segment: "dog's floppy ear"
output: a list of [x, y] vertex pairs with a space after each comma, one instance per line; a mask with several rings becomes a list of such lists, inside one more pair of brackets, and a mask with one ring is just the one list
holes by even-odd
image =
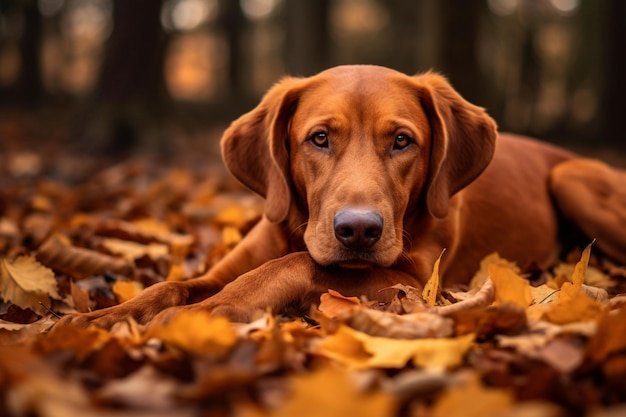
[[291, 203], [291, 188], [289, 180], [289, 157], [287, 148], [288, 128], [290, 118], [295, 107], [302, 79], [286, 77], [270, 89], [256, 108], [235, 120], [223, 134], [221, 142], [222, 156], [227, 168], [240, 182], [266, 199], [265, 214], [269, 221], [276, 223], [281, 222], [287, 217]]
[[429, 174], [426, 186], [426, 203], [430, 214], [440, 219], [447, 215], [450, 197], [468, 185], [482, 173], [491, 160], [494, 152], [497, 133], [496, 123], [483, 109], [464, 100], [451, 86], [445, 78], [432, 72], [413, 77], [419, 87], [418, 94], [431, 126], [432, 134]]

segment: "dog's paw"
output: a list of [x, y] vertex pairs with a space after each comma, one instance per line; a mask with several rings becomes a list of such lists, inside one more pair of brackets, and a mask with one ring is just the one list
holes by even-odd
[[78, 313], [65, 315], [60, 320], [56, 322], [55, 327], [66, 326], [70, 326], [86, 328], [92, 325], [105, 329], [109, 329], [117, 322], [124, 320], [124, 317], [111, 313], [105, 309], [89, 313]]

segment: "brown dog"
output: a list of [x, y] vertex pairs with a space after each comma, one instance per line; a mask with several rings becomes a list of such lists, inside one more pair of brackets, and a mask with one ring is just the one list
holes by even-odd
[[245, 185], [266, 198], [265, 216], [228, 256], [204, 276], [185, 282], [168, 282], [154, 285], [132, 300], [116, 307], [63, 319], [83, 325], [90, 322], [106, 327], [128, 316], [145, 323], [168, 307], [187, 305], [247, 321], [255, 312], [269, 307], [278, 312], [290, 306], [308, 308], [329, 287], [348, 295], [368, 295], [380, 299], [379, 289], [401, 282], [419, 287], [430, 275], [435, 259], [447, 248], [439, 271], [447, 283], [468, 282], [482, 258], [493, 251], [523, 267], [534, 264], [545, 268], [557, 259], [560, 242], [574, 224], [590, 239], [596, 238], [598, 249], [619, 261], [626, 263], [626, 174], [593, 160], [584, 160], [567, 151], [522, 137], [497, 133], [495, 122], [480, 108], [465, 101], [441, 76], [431, 73], [411, 77], [377, 66], [344, 66], [331, 69], [309, 78], [286, 78], [271, 89], [256, 109], [236, 120], [223, 135], [222, 148], [226, 167]]

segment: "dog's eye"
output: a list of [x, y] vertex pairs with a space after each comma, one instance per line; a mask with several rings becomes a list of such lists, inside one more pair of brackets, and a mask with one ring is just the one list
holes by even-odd
[[411, 139], [408, 135], [404, 134], [398, 134], [395, 138], [394, 144], [393, 146], [394, 150], [400, 150], [405, 148], [411, 144]]
[[312, 135], [310, 139], [313, 143], [316, 146], [320, 148], [326, 148], [329, 146], [328, 135], [324, 132], [317, 132]]

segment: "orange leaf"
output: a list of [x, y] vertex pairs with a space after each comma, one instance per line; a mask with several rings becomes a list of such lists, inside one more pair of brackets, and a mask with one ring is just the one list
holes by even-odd
[[497, 304], [510, 303], [526, 308], [531, 304], [533, 299], [531, 289], [528, 281], [520, 276], [507, 266], [502, 266], [497, 264], [493, 264], [488, 267], [490, 277], [494, 284], [495, 292], [495, 301]]
[[347, 297], [334, 290], [329, 289], [328, 292], [321, 295], [320, 300], [319, 310], [328, 317], [333, 318], [337, 316], [342, 312], [353, 309], [355, 307], [361, 305], [360, 300], [355, 297]]
[[120, 303], [127, 301], [133, 298], [140, 293], [144, 289], [142, 285], [138, 282], [134, 281], [118, 281], [113, 285], [112, 290], [115, 295], [117, 299]]

